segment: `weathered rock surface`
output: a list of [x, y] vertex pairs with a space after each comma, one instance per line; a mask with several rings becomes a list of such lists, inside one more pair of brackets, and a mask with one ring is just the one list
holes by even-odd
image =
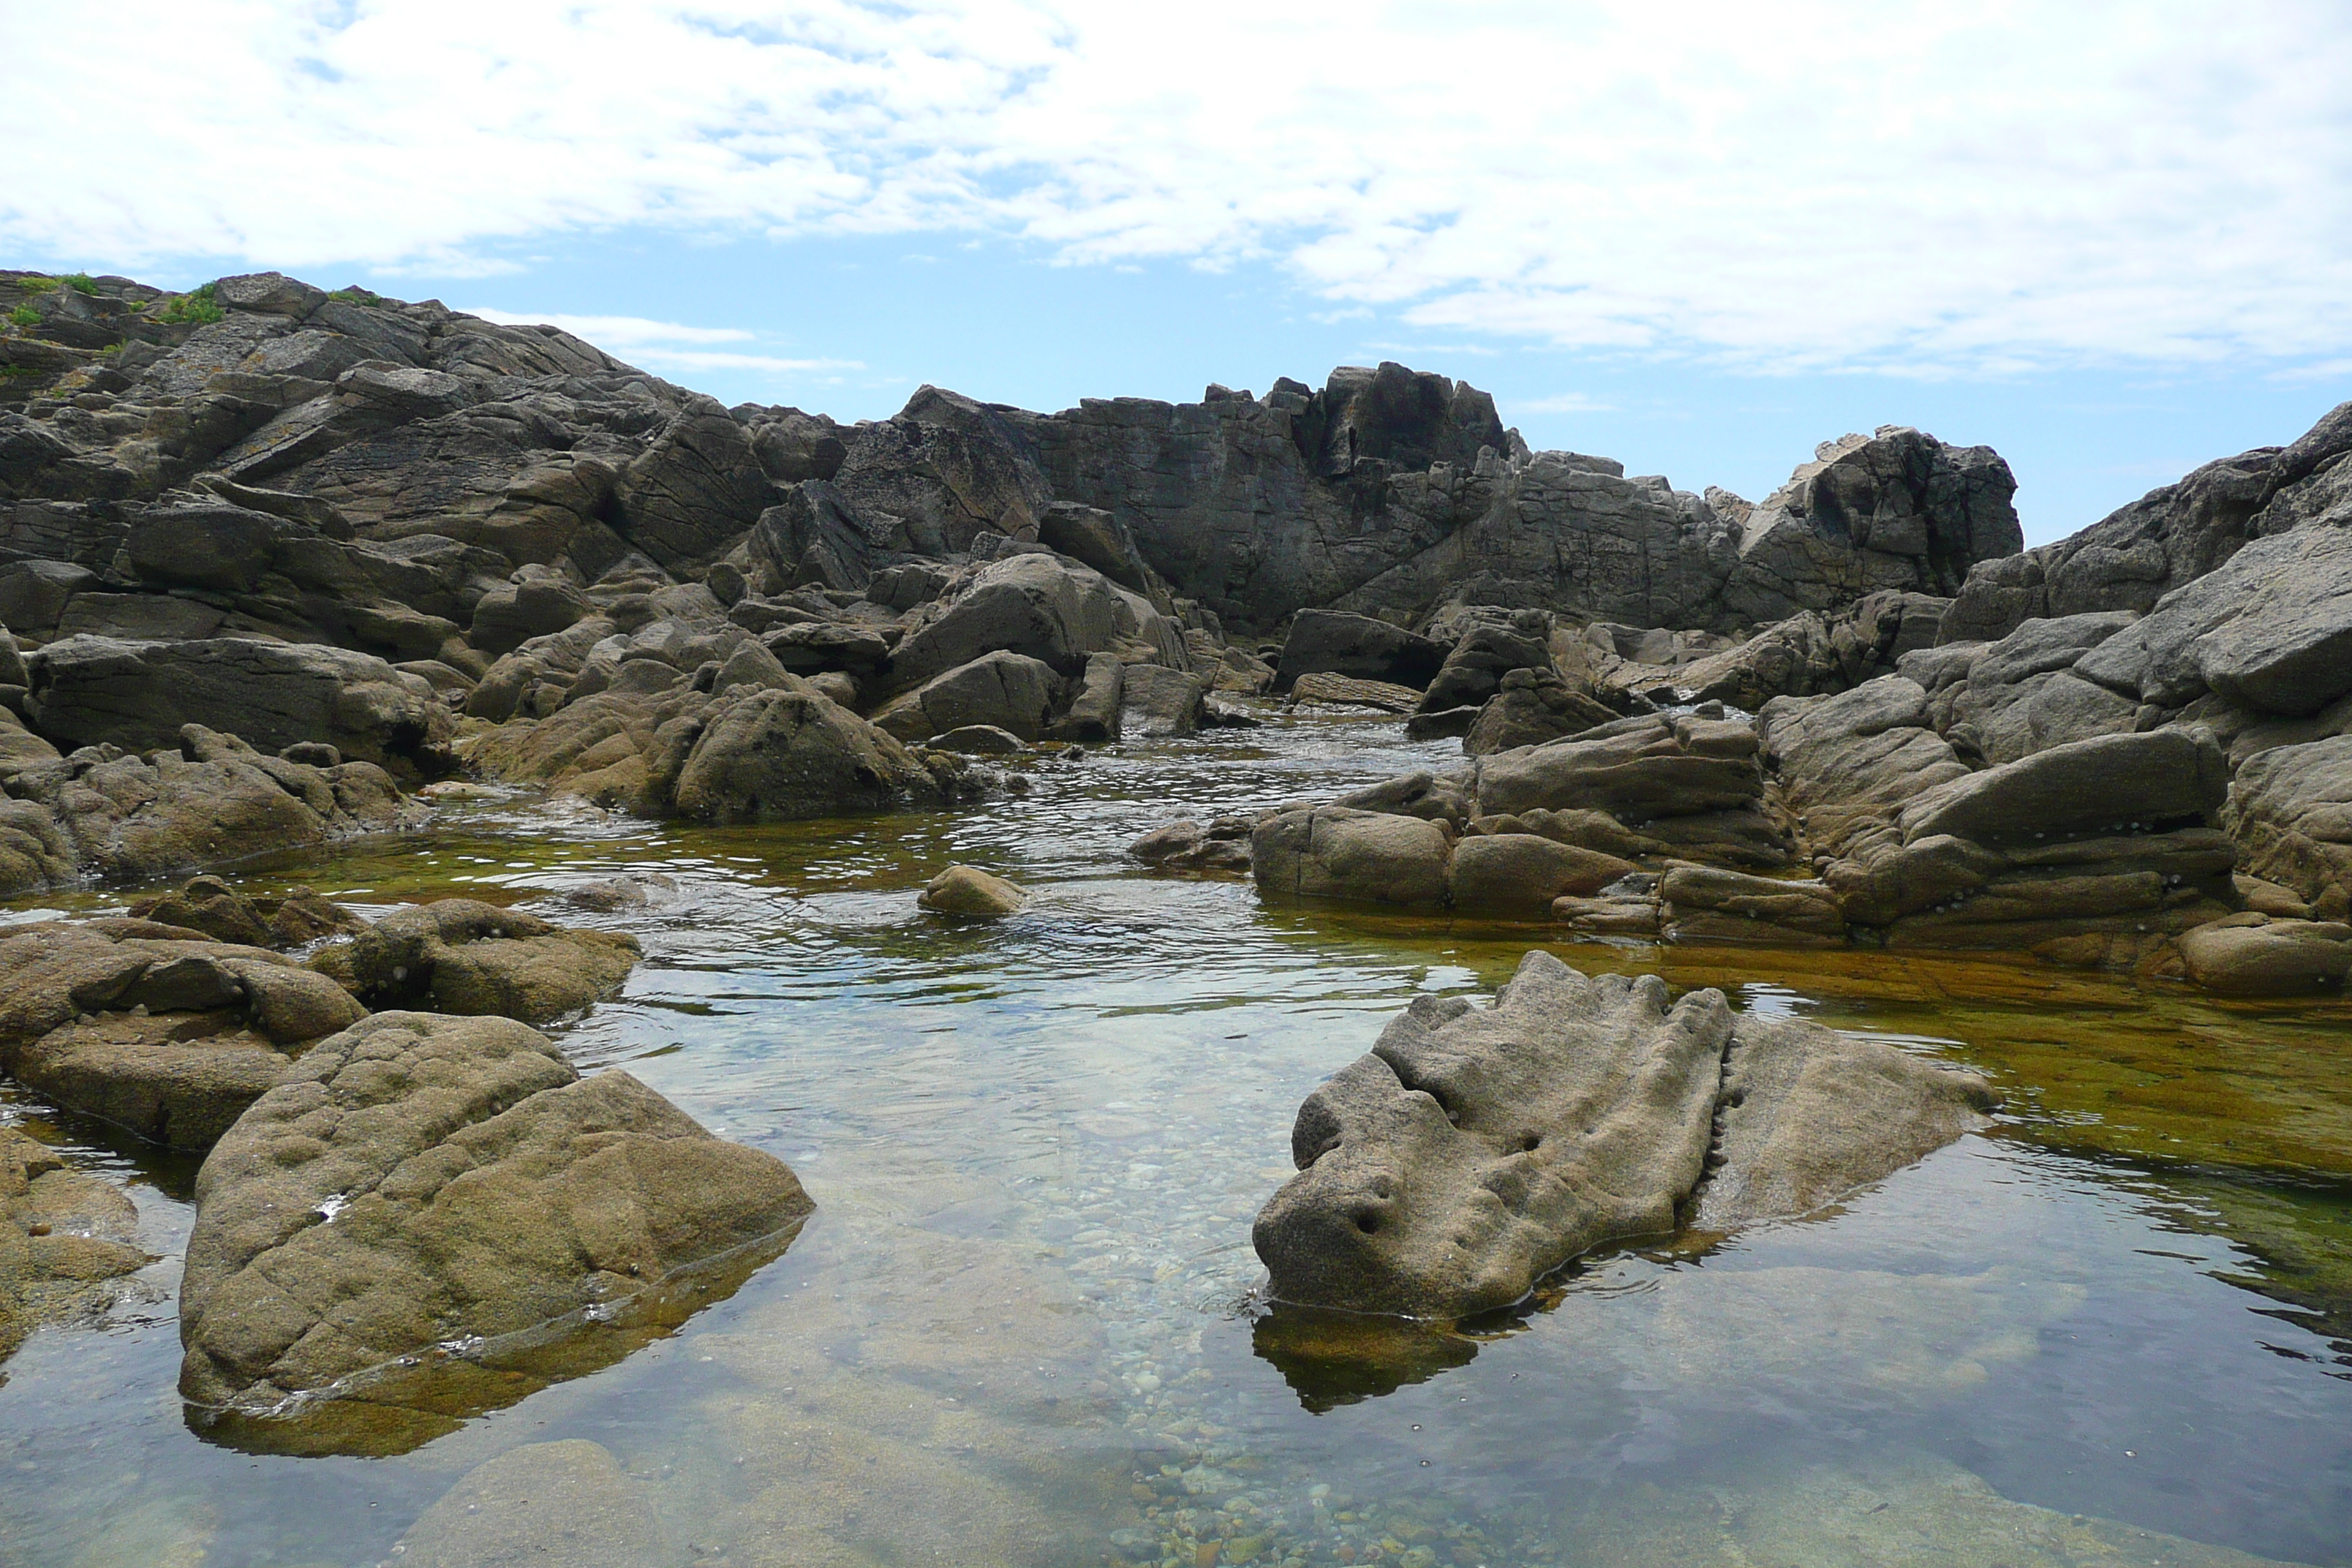
[[1387, 622], [1360, 615], [1325, 610], [1301, 610], [1292, 620], [1276, 668], [1276, 689], [1290, 689], [1303, 675], [1328, 674], [1410, 688], [1417, 696], [1441, 671], [1450, 651], [1445, 646]]
[[1831, 699], [1776, 700], [1761, 718], [1784, 802], [1826, 887], [1851, 924], [1882, 928], [1892, 944], [2026, 948], [2065, 962], [2137, 963], [2179, 932], [2231, 910], [2238, 847], [2214, 826], [2228, 787], [2227, 763], [2209, 732], [2177, 729], [2101, 735], [2050, 746], [2009, 763], [1973, 771], [1933, 725], [1932, 702], [1920, 684], [1900, 675], [1882, 678]]
[[961, 864], [949, 867], [931, 879], [918, 896], [919, 907], [936, 913], [970, 916], [998, 916], [1017, 912], [1028, 903], [1028, 895], [1014, 884], [973, 867]]
[[2325, 920], [2352, 919], [2352, 735], [2263, 752], [2244, 763], [2232, 782], [2224, 816], [2232, 837], [2245, 852], [2244, 868], [2254, 875], [2294, 890]]
[[[0, 974], [7, 998], [0, 1006], [0, 1068], [59, 1104], [115, 1124], [147, 1141], [197, 1152], [210, 1146], [255, 1100], [280, 1079], [303, 1047], [360, 1020], [366, 1011], [340, 986], [272, 952], [231, 944], [148, 936], [118, 938], [87, 924], [51, 921], [0, 941]], [[131, 927], [162, 933], [172, 927]]]
[[27, 706], [37, 730], [65, 748], [110, 743], [135, 752], [178, 745], [184, 727], [191, 722], [237, 735], [260, 750], [274, 751], [300, 742], [328, 742], [345, 757], [399, 771], [411, 778], [435, 776], [449, 769], [450, 717], [427, 682], [367, 655], [333, 647], [282, 645], [236, 638], [158, 643], [77, 637], [46, 647], [27, 661], [33, 681]]
[[2249, 542], [2315, 524], [2331, 527], [2344, 521], [2352, 500], [2352, 476], [2338, 460], [2352, 448], [2352, 404], [2330, 411], [2312, 430], [2286, 447], [2263, 447], [2205, 465], [2174, 484], [2164, 486], [2068, 539], [2021, 553], [2000, 552], [1973, 568], [1945, 621], [1942, 641], [1998, 640], [2029, 620], [2105, 611], [2150, 612], [2168, 594], [2214, 571]]
[[[1993, 1099], [1981, 1079], [1798, 1021], [1735, 1017], [1717, 991], [1696, 991], [1670, 1005], [1661, 980], [1584, 975], [1535, 951], [1486, 1009], [1463, 997], [1420, 999], [1391, 1023], [1372, 1049], [1306, 1100], [1292, 1135], [1297, 1174], [1261, 1211], [1253, 1237], [1279, 1300], [1417, 1317], [1456, 1318], [1510, 1305], [1555, 1268], [1608, 1241], [1668, 1234], [1696, 1194], [1702, 1226], [1717, 1230], [1813, 1210], [1906, 1165], [1976, 1125]], [[1708, 1172], [1721, 1113], [1723, 1168]]]
[[197, 1405], [298, 1420], [306, 1397], [347, 1392], [441, 1343], [499, 1341], [606, 1311], [680, 1272], [776, 1238], [811, 1207], [791, 1171], [769, 1155], [720, 1141], [625, 1072], [581, 1079], [547, 1039], [509, 1019], [382, 1014], [313, 1047], [289, 1079], [262, 1099], [216, 1146], [197, 1176], [198, 1220], [188, 1242], [181, 1305], [183, 1394]]
[[461, 1016], [497, 1015], [529, 1023], [548, 1022], [618, 993], [642, 952], [636, 939], [625, 933], [562, 928], [527, 912], [462, 899], [445, 899], [393, 911], [345, 941], [324, 947], [310, 962], [314, 970], [337, 981], [374, 1009], [419, 1008]]
[[967, 725], [986, 725], [1007, 731], [1023, 740], [1035, 741], [1045, 731], [1057, 682], [1054, 668], [1038, 659], [1000, 649], [934, 677], [919, 689], [894, 700], [874, 716], [875, 726], [909, 744]]
[[365, 922], [344, 908], [304, 889], [287, 894], [247, 897], [216, 877], [195, 877], [177, 889], [132, 901], [130, 912], [138, 919], [195, 931], [216, 942], [276, 949], [298, 947], [331, 936], [363, 930]]
[[1701, 1185], [1692, 1224], [1699, 1230], [1726, 1232], [1772, 1218], [1810, 1215], [1983, 1126], [1999, 1100], [1983, 1077], [1876, 1042], [1864, 1040], [1796, 1018], [1747, 1015], [1738, 1017], [1723, 1070], [1717, 1165]]
[[262, 754], [238, 739], [187, 724], [179, 732], [175, 748], [142, 758], [100, 745], [61, 759], [24, 747], [5, 783], [15, 799], [0, 803], [0, 874], [12, 892], [91, 877], [121, 880], [148, 879], [262, 854], [320, 847], [344, 837], [412, 826], [423, 815], [383, 769], [361, 761], [324, 768]]

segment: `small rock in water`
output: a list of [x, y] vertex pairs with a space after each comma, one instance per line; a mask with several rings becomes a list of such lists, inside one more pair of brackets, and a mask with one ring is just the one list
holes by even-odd
[[962, 915], [994, 916], [1016, 912], [1027, 904], [1028, 895], [1013, 884], [971, 866], [960, 864], [951, 866], [933, 879], [917, 899], [921, 908], [934, 912]]

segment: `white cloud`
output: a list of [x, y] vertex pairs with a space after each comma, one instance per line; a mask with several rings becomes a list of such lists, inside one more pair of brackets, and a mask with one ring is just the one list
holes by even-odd
[[1563, 414], [1615, 412], [1617, 405], [1596, 400], [1585, 394], [1570, 393], [1516, 402], [1513, 413]]
[[626, 359], [642, 363], [646, 368], [678, 371], [749, 370], [797, 375], [865, 369], [863, 361], [824, 358], [794, 358], [738, 351], [700, 348], [687, 345], [748, 342], [757, 335], [745, 329], [696, 327], [640, 317], [516, 312], [479, 305], [457, 308], [492, 322], [513, 325], [552, 325]]
[[1782, 369], [1865, 367], [1969, 374], [2124, 359], [2184, 365], [2252, 355], [2280, 363], [2343, 356], [2352, 337], [2352, 14], [2336, 0], [1843, 0], [1801, 4], [1524, 0], [1269, 7], [1255, 0], [1110, 7], [1060, 0], [717, 0], [648, 4], [605, 0], [128, 0], [110, 9], [105, 49], [37, 6], [0, 9], [0, 57], [13, 60], [0, 133], [23, 149], [0, 193], [0, 242], [21, 256], [236, 257], [287, 268], [349, 261], [491, 273], [503, 247], [591, 228], [645, 225], [698, 235], [938, 233], [1013, 236], [1070, 263], [1277, 261], [1335, 311], [1374, 307], [1414, 327]]
[[740, 342], [754, 338], [749, 330], [730, 328], [701, 328], [632, 316], [518, 313], [488, 307], [467, 305], [456, 308], [492, 322], [511, 325], [551, 325], [614, 351], [652, 344]]

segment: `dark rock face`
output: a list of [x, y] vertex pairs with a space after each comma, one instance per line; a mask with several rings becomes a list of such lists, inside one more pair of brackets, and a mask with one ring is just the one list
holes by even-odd
[[2352, 449], [2352, 403], [2332, 410], [2312, 430], [2286, 447], [2263, 447], [2206, 465], [2171, 485], [2164, 486], [2066, 540], [2027, 552], [1983, 558], [1959, 593], [1942, 635], [1945, 641], [1994, 640], [2030, 620], [2120, 610], [2147, 614], [2168, 593], [2211, 573], [2250, 542], [2317, 523], [2333, 525], [2352, 515], [2352, 472], [2339, 461]]
[[1423, 689], [1437, 676], [1450, 652], [1444, 645], [1370, 616], [1326, 610], [1303, 610], [1293, 619], [1277, 667], [1276, 688], [1288, 689], [1303, 675], [1325, 673]]
[[[1294, 1127], [1292, 1154], [1300, 1172], [1261, 1211], [1253, 1237], [1279, 1300], [1426, 1318], [1457, 1318], [1509, 1305], [1560, 1264], [1611, 1240], [1668, 1234], [1696, 1193], [1701, 1226], [1714, 1231], [1816, 1209], [1927, 1154], [1979, 1124], [1994, 1098], [1981, 1079], [1799, 1021], [1734, 1017], [1718, 991], [1697, 991], [1672, 1004], [1657, 978], [1586, 977], [1542, 952], [1530, 952], [1488, 1009], [1462, 997], [1420, 999], [1391, 1023], [1372, 1049], [1306, 1099]], [[1720, 1132], [1723, 1169], [1709, 1173], [1707, 1155]]]
[[426, 679], [394, 669], [380, 658], [341, 648], [226, 638], [163, 642], [72, 637], [37, 651], [28, 663], [33, 683], [28, 706], [37, 729], [65, 747], [108, 744], [140, 752], [178, 744], [184, 725], [193, 723], [231, 733], [264, 751], [323, 741], [347, 757], [400, 770], [412, 778], [436, 776], [453, 764], [446, 749], [453, 721]]
[[382, 1374], [367, 1399], [399, 1406], [399, 1359], [439, 1343], [554, 1329], [593, 1310], [609, 1312], [683, 1271], [748, 1247], [775, 1248], [812, 1206], [790, 1170], [769, 1155], [719, 1140], [625, 1072], [582, 1079], [546, 1038], [510, 1020], [390, 1012], [320, 1042], [214, 1147], [195, 1182], [199, 1210], [181, 1291], [182, 1394], [198, 1405], [300, 1422], [315, 1415], [289, 1398], [357, 1390], [352, 1380]]

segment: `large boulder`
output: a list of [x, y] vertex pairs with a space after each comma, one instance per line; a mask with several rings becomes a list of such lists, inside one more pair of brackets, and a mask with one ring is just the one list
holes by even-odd
[[1044, 734], [1057, 682], [1054, 670], [1043, 661], [1002, 649], [943, 673], [891, 702], [872, 719], [876, 727], [908, 743], [970, 725], [995, 726], [1028, 742]]
[[[1812, 1210], [1892, 1173], [1973, 1127], [1993, 1098], [1981, 1079], [1800, 1021], [1734, 1016], [1718, 991], [1697, 991], [1672, 1003], [1656, 977], [1584, 976], [1545, 952], [1531, 952], [1487, 1009], [1465, 997], [1421, 998], [1389, 1025], [1373, 1048], [1306, 1099], [1292, 1134], [1297, 1174], [1267, 1202], [1253, 1231], [1277, 1300], [1354, 1310], [1451, 1320], [1514, 1304], [1559, 1265], [1612, 1240], [1669, 1234], [1696, 1194], [1702, 1225], [1714, 1230]], [[1709, 1174], [1721, 1112], [1723, 1168]]]
[[2200, 986], [2221, 994], [2246, 995], [2305, 995], [2341, 986], [2352, 968], [2352, 923], [2278, 919], [2249, 911], [2185, 931], [2178, 942], [2188, 975]]
[[1951, 779], [1905, 803], [1896, 816], [1907, 844], [1944, 835], [1995, 845], [2034, 839], [2061, 839], [2101, 833], [2144, 832], [2180, 826], [2210, 826], [2228, 794], [2227, 763], [2210, 735], [2160, 730], [2147, 733], [2097, 736], [2051, 747], [2009, 763]]
[[174, 889], [132, 901], [131, 916], [159, 924], [194, 931], [216, 942], [276, 949], [300, 947], [326, 937], [362, 931], [367, 923], [342, 907], [306, 889], [284, 894], [247, 896], [217, 877], [200, 876]]
[[919, 760], [892, 736], [798, 681], [785, 688], [743, 686], [712, 696], [682, 683], [654, 692], [608, 689], [566, 705], [547, 719], [511, 721], [483, 740], [472, 757], [487, 773], [516, 782], [540, 784], [604, 805], [652, 816], [680, 816], [718, 822], [778, 821], [950, 804], [960, 790], [959, 774], [932, 752]]
[[704, 729], [677, 773], [673, 808], [678, 816], [716, 823], [789, 820], [943, 805], [947, 795], [938, 778], [890, 735], [814, 692], [761, 689], [713, 709]]
[[1517, 669], [1550, 669], [1550, 616], [1539, 611], [1520, 611], [1503, 621], [1482, 621], [1463, 633], [1420, 699], [1420, 711], [1433, 712], [1458, 707], [1482, 705], [1500, 689], [1505, 676]]
[[1789, 482], [1748, 514], [1740, 523], [1738, 567], [1724, 589], [1723, 603], [1733, 616], [1755, 623], [1839, 605], [1864, 593], [1893, 589], [1948, 595], [1960, 590], [1971, 563], [2012, 555], [2024, 544], [2012, 500], [2016, 482], [2006, 463], [1990, 447], [1953, 447], [1910, 427], [1883, 426], [1869, 437], [1854, 434], [1819, 447], [1814, 462], [1798, 467]]
[[36, 729], [68, 749], [107, 743], [137, 752], [179, 745], [183, 726], [193, 723], [238, 735], [260, 750], [274, 751], [305, 742], [331, 743], [346, 758], [372, 763], [409, 777], [438, 775], [454, 764], [448, 747], [455, 722], [426, 680], [394, 669], [380, 658], [341, 648], [227, 637], [164, 644], [78, 637], [47, 645], [27, 659], [33, 681], [27, 707]]
[[1038, 659], [1063, 676], [1077, 674], [1094, 652], [1116, 651], [1122, 643], [1141, 642], [1150, 647], [1160, 661], [1181, 669], [1188, 661], [1180, 632], [1144, 599], [1116, 585], [1097, 572], [1050, 552], [1022, 552], [992, 563], [979, 572], [963, 592], [903, 640], [890, 655], [890, 679], [901, 690], [918, 688], [936, 676], [998, 650]]
[[1547, 916], [1559, 897], [1589, 895], [1638, 869], [1633, 864], [1611, 855], [1532, 833], [1497, 832], [1465, 837], [1454, 847], [1447, 869], [1448, 900], [1456, 910], [1536, 918]]
[[[1573, 736], [1613, 721], [1619, 716], [1586, 692], [1575, 689], [1555, 670], [1546, 668], [1521, 668], [1506, 672], [1499, 678], [1496, 693], [1480, 707], [1464, 734], [1464, 752], [1473, 757], [1532, 746]], [[1424, 712], [1441, 711], [1423, 703]]]
[[1197, 675], [1159, 665], [1128, 666], [1122, 677], [1120, 732], [1149, 737], [1181, 737], [1195, 734], [1203, 718], [1207, 684]]
[[369, 1379], [364, 1397], [377, 1407], [401, 1405], [404, 1376], [427, 1389], [465, 1371], [433, 1347], [480, 1345], [530, 1331], [546, 1338], [605, 1319], [688, 1270], [748, 1249], [775, 1249], [812, 1206], [791, 1172], [769, 1154], [721, 1141], [625, 1072], [581, 1079], [547, 1038], [509, 1019], [381, 1014], [314, 1047], [287, 1080], [263, 1097], [215, 1147], [196, 1177], [197, 1221], [187, 1243], [181, 1298], [182, 1394], [199, 1407], [299, 1423], [319, 1417], [318, 1401]]
[[2079, 676], [2161, 708], [2178, 709], [2210, 692], [2231, 705], [2264, 715], [2306, 718], [2352, 691], [2352, 500], [2347, 500], [2340, 524], [2304, 526], [2246, 544], [2213, 571], [2166, 596], [2151, 612], [2074, 666]]
[[2283, 746], [2259, 753], [2242, 765], [2231, 784], [2223, 820], [2245, 855], [2245, 869], [2255, 876], [2296, 890], [2322, 918], [2339, 921], [2352, 917], [2352, 736], [2341, 736], [2300, 745]]
[[336, 984], [262, 949], [169, 937], [173, 929], [131, 922], [128, 929], [155, 933], [121, 939], [91, 926], [57, 922], [0, 941], [0, 970], [9, 998], [0, 1008], [0, 1068], [55, 1102], [110, 1122], [150, 1142], [196, 1152], [209, 1147], [257, 1097], [281, 1078], [302, 1047], [362, 1018], [366, 1011]]
[[625, 933], [562, 928], [527, 912], [462, 899], [445, 899], [393, 911], [348, 939], [322, 949], [309, 962], [376, 1010], [417, 1007], [460, 1016], [499, 1015], [528, 1023], [549, 1022], [618, 993], [642, 952], [636, 939]]
[[1372, 616], [1311, 608], [1294, 616], [1277, 665], [1276, 689], [1287, 689], [1304, 674], [1325, 673], [1382, 681], [1423, 690], [1437, 677], [1451, 650], [1444, 645]]
[[1286, 896], [1346, 899], [1408, 905], [1442, 905], [1447, 895], [1448, 835], [1435, 824], [1418, 817], [1338, 806], [1291, 809], [1271, 816], [1255, 826], [1251, 837], [1251, 865], [1260, 889]]

